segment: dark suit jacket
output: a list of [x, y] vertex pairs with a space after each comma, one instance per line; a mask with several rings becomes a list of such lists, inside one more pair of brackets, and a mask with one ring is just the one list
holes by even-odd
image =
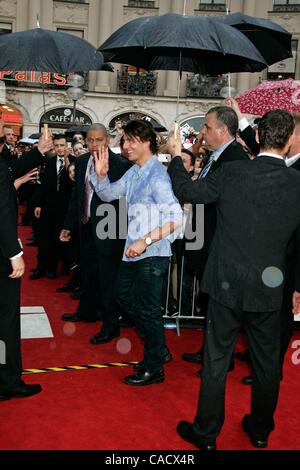
[[[84, 201], [85, 179], [90, 153], [78, 157], [75, 161], [75, 170], [76, 178], [72, 193], [67, 215], [64, 222], [64, 229], [74, 231], [79, 225], [79, 236], [82, 228], [83, 206]], [[93, 235], [94, 242], [99, 253], [103, 255], [111, 255], [116, 254], [118, 257], [123, 250], [125, 241], [126, 240], [114, 240], [110, 239], [100, 240], [97, 236], [96, 232], [97, 224], [104, 218], [96, 215], [98, 207], [103, 203], [99, 197], [94, 192], [91, 203], [91, 217], [90, 221]], [[111, 182], [114, 182], [121, 178], [126, 171], [131, 167], [131, 163], [126, 160], [119, 155], [115, 154], [109, 150], [109, 169], [108, 176]], [[114, 201], [110, 203], [115, 207], [118, 220], [118, 215], [119, 201]]]
[[283, 160], [266, 156], [258, 159], [231, 163], [224, 165], [209, 177], [201, 181], [192, 182], [182, 164], [181, 159], [177, 157], [170, 165], [170, 170], [174, 191], [177, 197], [193, 203], [204, 203], [217, 202], [217, 226], [203, 277], [202, 289], [218, 302], [231, 308], [240, 308], [245, 311], [260, 312], [279, 310], [281, 306], [283, 282], [277, 287], [270, 287], [263, 282], [263, 274], [267, 275], [266, 268], [274, 267], [285, 273], [286, 249], [289, 241], [295, 233], [296, 250], [295, 254], [297, 267], [295, 285], [296, 289], [300, 290], [300, 173], [287, 167]]
[[[201, 250], [193, 251], [186, 251], [188, 269], [194, 272], [203, 273], [207, 259], [210, 246], [212, 241], [216, 226], [216, 203], [205, 204], [204, 211], [204, 244]], [[206, 178], [224, 164], [230, 162], [238, 160], [249, 160], [247, 155], [243, 150], [242, 146], [235, 141], [234, 141], [222, 152], [217, 161], [213, 163], [206, 177]], [[193, 209], [193, 231], [195, 232], [196, 228], [195, 207]], [[180, 202], [186, 202], [188, 201], [180, 200]]]
[[17, 233], [17, 203], [16, 192], [12, 182], [10, 173], [6, 163], [0, 158], [0, 221], [1, 219], [0, 228], [0, 272], [11, 272], [11, 265], [9, 259], [19, 253], [21, 250], [18, 240]]
[[47, 217], [48, 219], [52, 219], [56, 221], [60, 224], [60, 228], [62, 228], [64, 218], [68, 209], [72, 188], [72, 182], [67, 173], [66, 169], [63, 169], [61, 177], [59, 191], [57, 189], [57, 157], [53, 157], [47, 160], [43, 173], [41, 176], [41, 183], [37, 188], [35, 196], [35, 207], [42, 207], [42, 218]]

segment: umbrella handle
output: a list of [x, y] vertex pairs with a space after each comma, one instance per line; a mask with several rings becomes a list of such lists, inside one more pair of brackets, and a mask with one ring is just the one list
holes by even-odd
[[46, 123], [45, 122], [43, 126], [44, 128], [44, 134], [46, 139], [48, 139], [48, 124]]

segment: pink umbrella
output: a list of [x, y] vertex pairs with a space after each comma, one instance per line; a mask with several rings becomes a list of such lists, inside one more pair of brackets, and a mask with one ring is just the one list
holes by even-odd
[[267, 112], [278, 108], [293, 112], [300, 112], [300, 81], [296, 81], [292, 79], [286, 79], [288, 80], [265, 81], [254, 88], [247, 91], [240, 95], [237, 99], [239, 105], [242, 112], [245, 113], [261, 116]]

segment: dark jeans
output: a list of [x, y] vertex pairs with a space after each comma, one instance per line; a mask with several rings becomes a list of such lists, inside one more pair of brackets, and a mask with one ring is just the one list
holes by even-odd
[[201, 437], [210, 441], [218, 436], [224, 421], [225, 389], [226, 379], [236, 340], [241, 327], [244, 326], [248, 339], [251, 362], [253, 369], [253, 379], [251, 409], [249, 423], [255, 435], [264, 440], [274, 428], [273, 416], [276, 408], [279, 390], [280, 376], [279, 356], [280, 350], [280, 324], [279, 311], [269, 312], [243, 312], [239, 310], [233, 310], [221, 304], [210, 298], [209, 302], [204, 352], [203, 378], [201, 386], [198, 408], [194, 424], [195, 432]]
[[163, 368], [163, 355], [165, 347], [164, 333], [164, 329], [161, 310], [161, 300], [163, 280], [165, 274], [168, 268], [169, 262], [169, 257], [150, 257], [134, 262], [122, 262], [119, 273], [116, 288], [116, 299], [122, 308], [131, 319], [141, 335], [144, 341], [144, 354], [143, 365], [151, 372], [160, 372]]

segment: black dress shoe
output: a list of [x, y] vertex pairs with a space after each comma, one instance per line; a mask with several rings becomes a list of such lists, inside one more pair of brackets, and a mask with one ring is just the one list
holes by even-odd
[[56, 289], [56, 292], [60, 293], [71, 292], [72, 292], [74, 288], [70, 285], [68, 283], [66, 284], [65, 285], [61, 287]]
[[[165, 355], [164, 353], [163, 362], [164, 364], [168, 363], [172, 361], [173, 357], [170, 351], [167, 348]], [[138, 370], [144, 367], [143, 361], [142, 361], [138, 363], [133, 365], [133, 369], [135, 370]]]
[[194, 353], [183, 353], [182, 355], [182, 359], [188, 362], [192, 362], [194, 363], [201, 364], [203, 360], [203, 348], [201, 348], [198, 352]]
[[250, 375], [248, 376], [247, 376], [241, 379], [241, 382], [245, 385], [252, 385], [253, 383], [253, 377], [254, 376]]
[[102, 344], [107, 343], [114, 339], [115, 338], [120, 336], [120, 331], [118, 330], [116, 330], [110, 333], [106, 333], [101, 331], [95, 335], [90, 339], [90, 343], [94, 345]]
[[177, 426], [177, 432], [182, 439], [192, 444], [201, 450], [212, 451], [218, 450], [217, 449], [215, 440], [209, 441], [204, 440], [197, 436], [193, 428], [193, 424], [186, 421], [180, 421]]
[[255, 435], [249, 423], [249, 414], [246, 414], [243, 418], [241, 424], [243, 429], [248, 435], [251, 443], [254, 447], [259, 448], [264, 448], [268, 446], [268, 438], [263, 438], [255, 436]]
[[[229, 372], [233, 371], [235, 366], [234, 361], [235, 360], [232, 360], [229, 367], [228, 372]], [[197, 371], [197, 375], [201, 378], [202, 378], [202, 375], [203, 369], [199, 369], [201, 370]]]
[[29, 279], [31, 280], [35, 280], [39, 279], [43, 277], [45, 277], [45, 271], [40, 270], [36, 270], [32, 272], [33, 273], [29, 275]]
[[55, 272], [49, 272], [47, 277], [49, 278], [47, 279], [53, 280], [57, 278], [57, 276]]
[[61, 319], [64, 321], [73, 322], [77, 322], [84, 321], [89, 323], [93, 323], [97, 321], [96, 319], [90, 319], [82, 317], [81, 315], [77, 313], [71, 314], [66, 313], [61, 316]]
[[152, 373], [147, 370], [143, 368], [142, 368], [137, 371], [136, 375], [132, 375], [124, 377], [124, 383], [128, 385], [137, 386], [144, 386], [157, 383], [160, 383], [164, 381], [164, 371], [162, 370], [158, 372]]
[[71, 296], [70, 294], [71, 299], [76, 300], [80, 300], [81, 294], [81, 290], [76, 288], [72, 293]]
[[38, 246], [37, 242], [33, 241], [32, 242], [26, 243], [26, 246], [30, 247], [34, 247]]
[[8, 400], [12, 398], [24, 398], [32, 396], [41, 392], [42, 391], [42, 387], [38, 384], [26, 384], [22, 381], [20, 381], [20, 383], [15, 389], [8, 391], [4, 392], [0, 392], [0, 400]]

